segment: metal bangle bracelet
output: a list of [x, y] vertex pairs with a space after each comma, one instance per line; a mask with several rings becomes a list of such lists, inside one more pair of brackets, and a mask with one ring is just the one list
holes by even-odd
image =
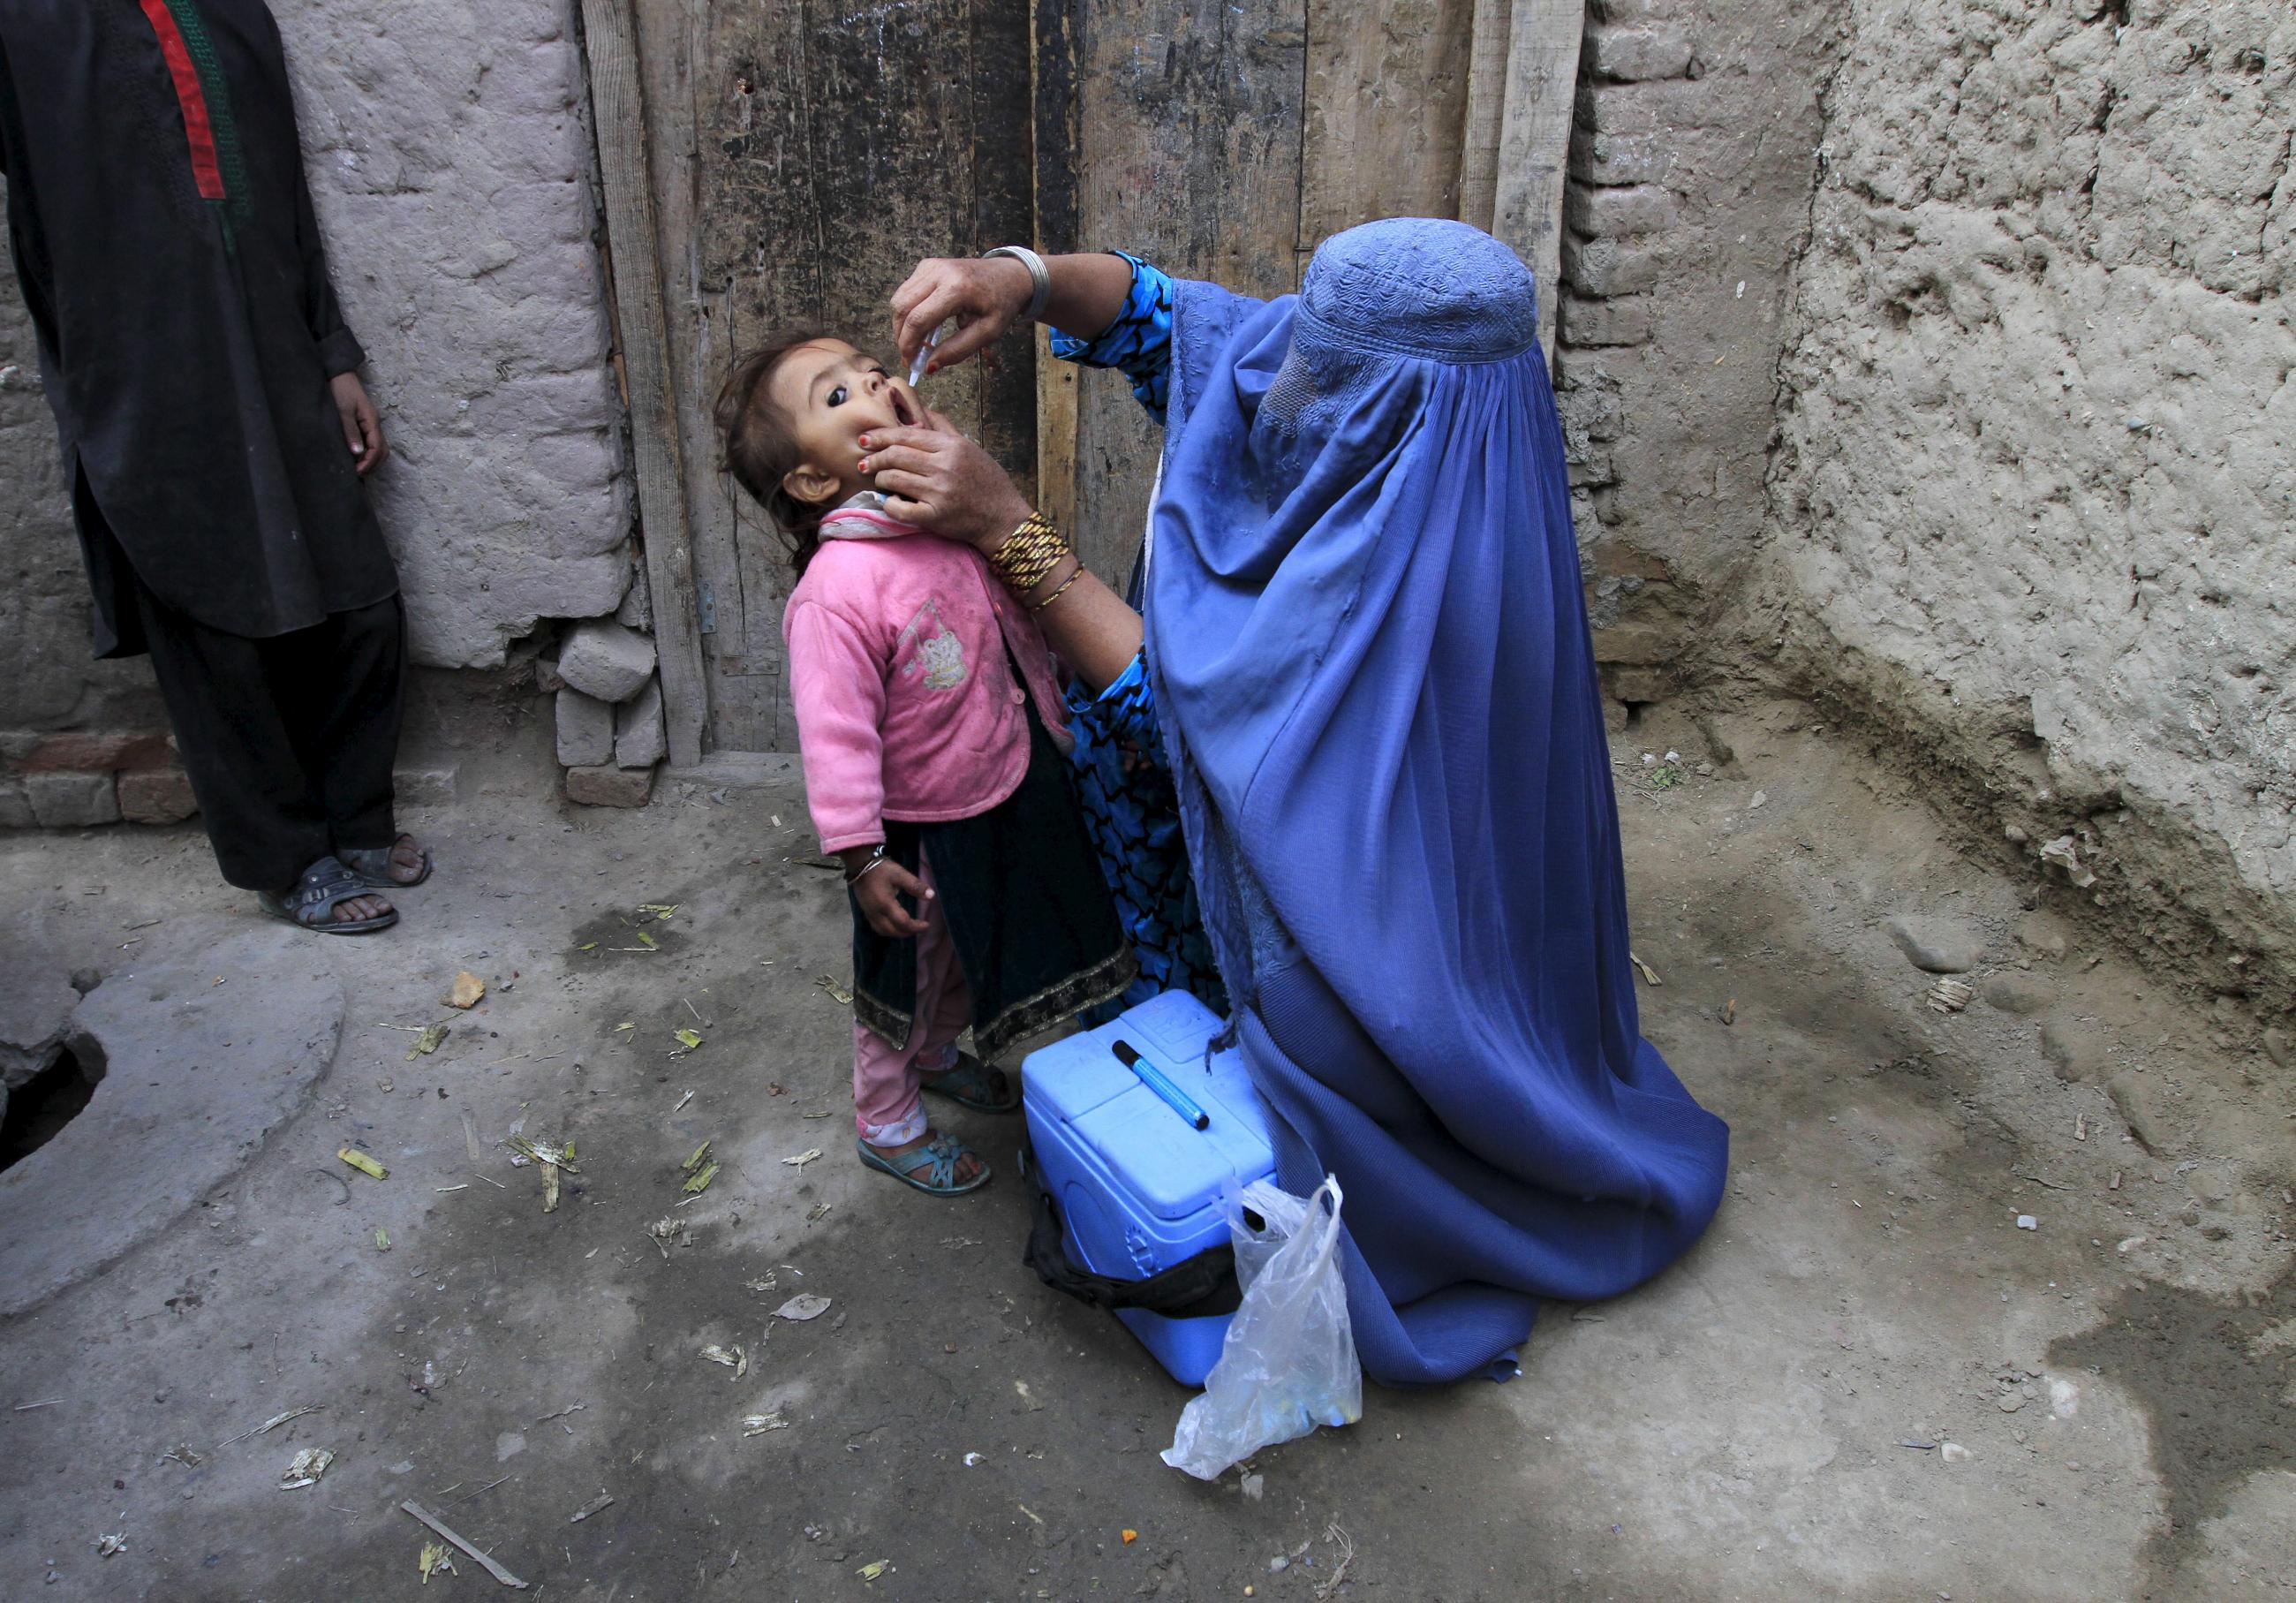
[[983, 253], [983, 259], [1003, 257], [1009, 258], [1021, 263], [1029, 274], [1033, 288], [1031, 298], [1022, 315], [1033, 322], [1040, 317], [1047, 303], [1051, 291], [1051, 280], [1048, 267], [1041, 256], [1027, 247], [1013, 245], [996, 247]]
[[859, 879], [875, 868], [882, 866], [887, 859], [885, 844], [880, 843], [873, 853], [860, 867], [845, 876], [845, 882], [849, 886], [857, 883]]

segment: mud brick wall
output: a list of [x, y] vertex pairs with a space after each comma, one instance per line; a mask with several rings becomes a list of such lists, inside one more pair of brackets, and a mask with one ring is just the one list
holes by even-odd
[[2062, 896], [2230, 998], [2296, 1005], [2296, 339], [2287, 300], [2296, 269], [2296, 12], [2283, 0], [1941, 0], [1916, 5], [1855, 0], [1826, 105], [1824, 174], [1790, 317], [1769, 557], [1756, 639], [1797, 681], [1836, 694], [1893, 744], [1915, 752]]
[[1698, 648], [1758, 547], [1765, 511], [1763, 489], [1792, 262], [1805, 232], [1820, 135], [1819, 95], [1833, 41], [1824, 10], [1766, 0], [1749, 4], [1703, 4], [1695, 0], [1592, 0], [1584, 45], [1566, 195], [1556, 359], [1558, 390], [1598, 653], [1613, 704], [1652, 702], [1705, 669]]
[[[594, 153], [572, 0], [504, 0], [484, 6], [423, 0], [378, 7], [343, 0], [273, 0], [294, 77], [307, 167], [340, 300], [370, 358], [365, 378], [383, 414], [394, 456], [371, 486], [402, 577], [416, 662], [443, 668], [493, 666], [541, 621], [612, 614], [643, 626], [646, 612], [631, 539], [635, 517], [600, 250]], [[90, 662], [85, 588], [30, 328], [11, 271], [0, 274], [0, 825], [183, 816], [189, 796], [152, 777], [152, 736], [166, 726], [144, 663]]]

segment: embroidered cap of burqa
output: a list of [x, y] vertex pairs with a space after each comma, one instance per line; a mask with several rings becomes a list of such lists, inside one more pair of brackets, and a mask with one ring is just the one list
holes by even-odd
[[331, 287], [304, 171], [280, 35], [261, 0], [12, 0], [0, 10], [0, 168], [7, 178], [10, 231], [95, 596], [100, 654], [141, 649], [123, 559], [163, 602], [209, 627], [250, 637], [270, 637], [395, 594], [396, 575], [348, 452], [327, 382], [362, 359]]
[[1529, 1328], [1538, 1299], [1590, 1300], [1620, 1293], [1662, 1270], [1694, 1243], [1719, 1204], [1728, 1131], [1694, 1102], [1637, 1028], [1618, 826], [1557, 422], [1536, 326], [1532, 277], [1500, 242], [1459, 223], [1396, 218], [1337, 234], [1317, 250], [1300, 295], [1265, 303], [1188, 283], [1177, 298], [1170, 423], [1147, 569], [1148, 648], [1210, 933], [1235, 999], [1245, 1058], [1275, 1118], [1281, 1182], [1303, 1195], [1329, 1170], [1344, 1186], [1348, 1281], [1356, 1341], [1368, 1373], [1385, 1383], [1438, 1382], [1500, 1365]]

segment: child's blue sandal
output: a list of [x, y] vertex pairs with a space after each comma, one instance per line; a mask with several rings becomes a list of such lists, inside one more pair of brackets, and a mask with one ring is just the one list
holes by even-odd
[[972, 1180], [959, 1184], [955, 1177], [958, 1163], [972, 1153], [955, 1138], [943, 1134], [914, 1151], [890, 1156], [875, 1152], [865, 1140], [857, 1137], [857, 1151], [864, 1165], [881, 1171], [922, 1193], [938, 1196], [957, 1196], [977, 1189], [987, 1183], [992, 1176], [985, 1163]]
[[957, 1066], [942, 1073], [920, 1076], [923, 1091], [945, 1097], [975, 1112], [1003, 1114], [1020, 1111], [1022, 1105], [1021, 1094], [1003, 1071], [988, 1066], [972, 1054], [960, 1054]]

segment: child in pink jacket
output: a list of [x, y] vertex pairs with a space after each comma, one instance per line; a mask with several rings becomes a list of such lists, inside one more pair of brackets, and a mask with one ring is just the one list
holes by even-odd
[[[1052, 659], [1035, 623], [970, 545], [933, 537], [888, 514], [863, 468], [862, 435], [925, 417], [912, 391], [880, 363], [838, 339], [789, 338], [737, 361], [716, 404], [726, 468], [782, 529], [799, 575], [783, 622], [810, 810], [825, 850], [843, 858], [854, 915], [856, 1151], [863, 1163], [931, 1195], [961, 1195], [987, 1182], [989, 1170], [967, 1147], [931, 1129], [921, 1094], [931, 1091], [981, 1112], [1015, 1112], [1020, 1097], [1002, 1072], [985, 1065], [1007, 1046], [1125, 990], [1135, 967], [1075, 808], [1063, 754], [1070, 740]], [[969, 1025], [977, 1057], [955, 1046]]]

